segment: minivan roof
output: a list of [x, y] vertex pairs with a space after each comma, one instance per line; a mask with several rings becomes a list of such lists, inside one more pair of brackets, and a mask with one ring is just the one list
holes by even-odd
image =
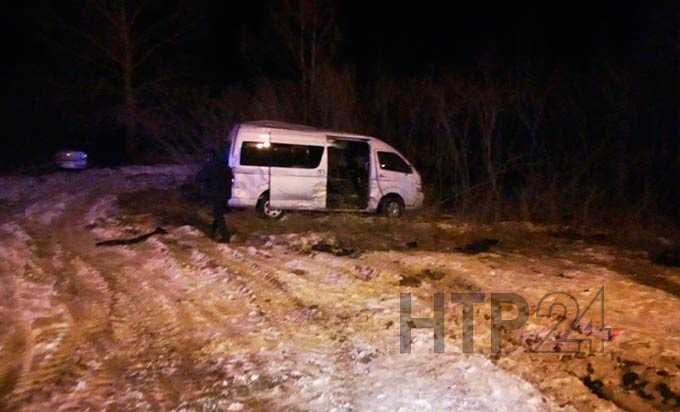
[[271, 120], [259, 120], [255, 121], [245, 122], [240, 124], [240, 128], [265, 129], [269, 130], [272, 129], [286, 130], [302, 132], [327, 136], [328, 135], [342, 137], [353, 137], [355, 138], [380, 140], [370, 136], [363, 135], [335, 130], [317, 128], [310, 126]]

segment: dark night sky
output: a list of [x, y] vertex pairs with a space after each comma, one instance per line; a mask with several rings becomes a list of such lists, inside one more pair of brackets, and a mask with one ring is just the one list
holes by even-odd
[[[652, 65], [666, 57], [655, 55], [655, 42], [669, 40], [677, 22], [677, 2], [623, 1], [556, 2], [536, 7], [514, 2], [408, 2], [347, 0], [341, 2], [341, 26], [345, 34], [340, 63], [355, 63], [360, 77], [379, 73], [397, 75], [427, 75], [451, 69], [473, 69], [483, 55], [491, 55], [496, 64], [511, 65], [526, 61], [578, 70], [604, 60], [641, 66]], [[0, 27], [6, 58], [1, 73], [5, 94], [3, 111], [7, 133], [16, 137], [26, 133], [26, 123], [34, 122], [36, 127], [48, 120], [47, 108], [40, 104], [43, 92], [41, 82], [51, 77], [56, 68], [68, 67], [70, 57], [53, 53], [50, 46], [36, 34], [47, 0], [16, 3], [4, 11]], [[197, 28], [176, 50], [186, 67], [189, 81], [216, 89], [246, 80], [255, 73], [238, 55], [240, 32], [263, 25], [271, 1], [245, 2], [194, 0], [203, 17]], [[258, 72], [267, 74], [268, 68], [259, 67]], [[36, 130], [28, 134], [39, 134], [45, 131]], [[37, 115], [46, 116], [44, 122]]]
[[[378, 65], [387, 72], [416, 74], [429, 71], [433, 67], [463, 67], [473, 65], [482, 53], [492, 53], [502, 63], [512, 63], [517, 59], [529, 57], [550, 62], [577, 64], [596, 58], [624, 60], [632, 53], [638, 53], [645, 46], [642, 38], [655, 29], [655, 13], [667, 13], [673, 9], [662, 2], [626, 2], [618, 1], [556, 2], [538, 7], [520, 6], [518, 2], [417, 2], [366, 1], [349, 0], [341, 2], [341, 23], [346, 32], [342, 53], [344, 60], [356, 62], [360, 69]], [[223, 80], [238, 81], [244, 74], [238, 56], [239, 33], [244, 29], [262, 24], [270, 1], [242, 2], [197, 0], [195, 4], [203, 10], [205, 16], [197, 30], [185, 43], [185, 49], [189, 51], [195, 77], [216, 81]], [[3, 77], [39, 75], [53, 65], [52, 56], [47, 56], [35, 29], [40, 11], [40, 0], [14, 6], [14, 10], [3, 14], [2, 35], [7, 48], [14, 51], [3, 69]]]
[[[651, 29], [653, 8], [643, 2], [607, 1], [554, 3], [538, 7], [520, 7], [517, 2], [505, 2], [504, 6], [489, 2], [404, 2], [374, 1], [370, 2], [351, 0], [342, 2], [342, 23], [346, 33], [343, 50], [345, 59], [364, 66], [380, 65], [382, 69], [392, 72], [416, 74], [429, 71], [432, 66], [464, 67], [474, 64], [482, 53], [493, 53], [504, 63], [511, 63], [514, 59], [528, 57], [568, 64], [586, 61], [592, 58], [625, 59], [632, 48], [639, 47], [636, 33]], [[238, 26], [257, 24], [266, 9], [263, 3], [253, 4], [237, 11], [228, 2], [216, 2], [210, 9], [209, 27], [205, 34], [210, 41], [214, 55], [228, 56], [230, 48], [234, 47]], [[229, 57], [218, 60], [227, 65], [231, 64]]]

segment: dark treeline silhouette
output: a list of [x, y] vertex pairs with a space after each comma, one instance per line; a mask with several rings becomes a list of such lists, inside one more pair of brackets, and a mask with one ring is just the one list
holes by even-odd
[[[562, 222], [635, 220], [678, 216], [680, 164], [680, 145], [678, 140], [677, 67], [680, 45], [676, 34], [650, 38], [631, 59], [595, 57], [568, 64], [533, 56], [502, 58], [495, 50], [481, 50], [472, 66], [440, 68], [413, 75], [386, 70], [358, 70], [360, 63], [342, 53], [344, 25], [335, 1], [285, 0], [272, 3], [260, 29], [245, 30], [238, 36], [240, 64], [249, 75], [224, 87], [195, 80], [189, 65], [170, 64], [166, 57], [188, 49], [179, 45], [194, 20], [183, 18], [182, 4], [147, 2], [156, 6], [137, 11], [137, 1], [119, 1], [130, 9], [107, 9], [109, 1], [93, 1], [94, 8], [85, 17], [90, 25], [79, 25], [72, 35], [86, 45], [74, 54], [91, 64], [77, 77], [91, 83], [72, 82], [91, 93], [63, 92], [58, 105], [64, 118], [78, 119], [75, 127], [97, 145], [117, 140], [128, 161], [182, 161], [202, 159], [207, 151], [220, 145], [235, 122], [259, 119], [271, 119], [353, 131], [382, 138], [400, 149], [422, 172], [432, 204], [464, 214], [472, 214], [488, 219], [516, 218]], [[148, 42], [136, 48], [134, 40], [148, 33]], [[135, 11], [141, 22], [129, 20]], [[65, 96], [74, 104], [64, 106]]]
[[176, 89], [153, 102], [140, 117], [140, 123], [160, 155], [178, 159], [189, 158], [222, 141], [233, 124], [241, 120], [270, 119], [304, 123], [322, 127], [355, 131], [383, 138], [401, 150], [423, 174], [431, 200], [462, 213], [472, 213], [495, 219], [520, 216], [524, 219], [577, 220], [585, 221], [626, 216], [640, 218], [661, 214], [672, 215], [678, 202], [678, 141], [666, 114], [653, 110], [638, 90], [630, 70], [605, 64], [590, 69], [587, 75], [555, 69], [541, 73], [517, 73], [500, 66], [481, 64], [478, 70], [409, 78], [381, 77], [373, 83], [359, 83], [351, 68], [323, 67], [316, 74], [317, 89], [306, 97], [302, 86], [294, 81], [261, 77], [247, 85], [228, 88], [218, 95]]

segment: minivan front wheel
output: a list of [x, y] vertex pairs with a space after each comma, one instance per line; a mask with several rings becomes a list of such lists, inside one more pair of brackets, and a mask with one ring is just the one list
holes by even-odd
[[270, 206], [269, 194], [265, 192], [259, 199], [256, 206], [256, 210], [260, 216], [268, 219], [276, 220], [282, 218], [284, 214], [284, 211], [280, 209], [275, 209]]
[[378, 208], [378, 212], [386, 217], [397, 218], [402, 216], [404, 211], [404, 203], [399, 197], [395, 196], [388, 196], [381, 200]]

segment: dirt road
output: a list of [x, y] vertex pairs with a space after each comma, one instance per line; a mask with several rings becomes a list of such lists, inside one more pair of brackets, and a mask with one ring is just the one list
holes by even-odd
[[[552, 237], [546, 231], [524, 225], [479, 230], [466, 225], [423, 219], [405, 220], [399, 227], [381, 218], [354, 216], [289, 216], [287, 222], [259, 222], [248, 212], [235, 212], [227, 220], [241, 232], [237, 241], [229, 245], [213, 243], [202, 231], [208, 220], [176, 195], [178, 186], [195, 172], [191, 167], [142, 167], [4, 180], [0, 226], [0, 410], [130, 409], [155, 410], [517, 410], [558, 410], [670, 409], [679, 406], [680, 330], [676, 317], [680, 304], [673, 290], [679, 275], [677, 270], [651, 267], [640, 252]], [[431, 317], [434, 292], [473, 291], [483, 292], [514, 291], [526, 298], [534, 315], [539, 298], [554, 290], [567, 291], [585, 303], [602, 286], [607, 294], [607, 323], [618, 335], [606, 338], [605, 351], [585, 354], [531, 353], [531, 341], [549, 328], [553, 320], [533, 317], [524, 330], [504, 334], [501, 356], [489, 354], [489, 304], [476, 307], [475, 354], [462, 354], [461, 310], [446, 303], [446, 353], [433, 353], [432, 330], [414, 331], [412, 354], [399, 354], [400, 292], [412, 292], [414, 316]], [[501, 245], [483, 254], [463, 254], [449, 248], [479, 236], [503, 238]], [[133, 237], [153, 231], [159, 225], [168, 232], [131, 245], [96, 247], [96, 241]], [[331, 253], [342, 246], [362, 253], [342, 253]], [[660, 287], [650, 286], [650, 275], [659, 280]]]

